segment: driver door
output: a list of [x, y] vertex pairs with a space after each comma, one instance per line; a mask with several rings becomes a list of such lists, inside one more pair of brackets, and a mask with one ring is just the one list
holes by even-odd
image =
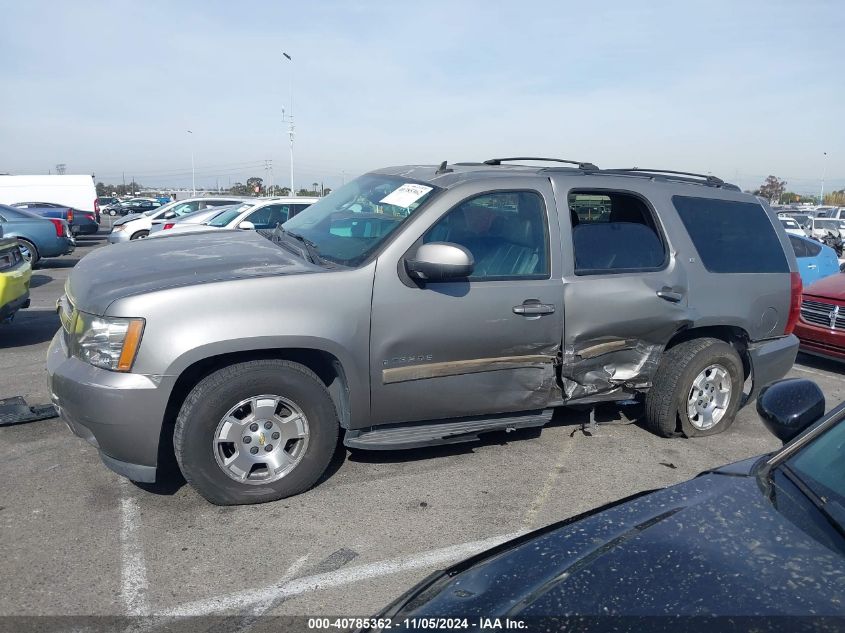
[[405, 257], [412, 255], [421, 243], [448, 242], [466, 247], [473, 255], [476, 268], [470, 278], [421, 283], [408, 277], [402, 260], [391, 264], [379, 259], [374, 282], [371, 333], [371, 424], [439, 419], [542, 409], [561, 399], [556, 377], [556, 364], [563, 331], [562, 281], [560, 271], [559, 235], [555, 218], [551, 188], [532, 180], [533, 188], [486, 192], [468, 196], [444, 213], [408, 248]]

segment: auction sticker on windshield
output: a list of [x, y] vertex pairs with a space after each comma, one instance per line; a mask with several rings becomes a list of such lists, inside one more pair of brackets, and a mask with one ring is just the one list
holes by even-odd
[[387, 204], [407, 208], [432, 190], [433, 188], [428, 186], [409, 183], [405, 183], [379, 201], [382, 204]]

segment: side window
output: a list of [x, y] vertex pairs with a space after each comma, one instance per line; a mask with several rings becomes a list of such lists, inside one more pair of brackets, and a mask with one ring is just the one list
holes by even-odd
[[796, 236], [788, 235], [796, 258], [801, 258], [810, 256], [807, 247], [807, 243], [803, 240]]
[[535, 278], [547, 278], [550, 272], [547, 217], [542, 197], [534, 192], [523, 191], [486, 194], [466, 200], [443, 216], [423, 237], [424, 242], [451, 242], [465, 247], [472, 253], [475, 263], [471, 280]]
[[758, 203], [675, 195], [672, 200], [685, 227], [691, 238], [705, 268], [711, 273], [789, 273], [787, 260], [775, 230], [766, 210]]
[[177, 206], [172, 209], [174, 213], [178, 216], [183, 216], [193, 212], [199, 209], [201, 203], [198, 201], [192, 201], [194, 202], [185, 203]]
[[252, 222], [256, 229], [274, 229], [278, 224], [283, 223], [288, 220], [289, 205], [267, 205], [249, 215], [246, 220]]
[[569, 197], [569, 205], [576, 275], [603, 274], [658, 270], [666, 264], [667, 252], [651, 210], [641, 198], [631, 194], [616, 192], [583, 191], [571, 193]]

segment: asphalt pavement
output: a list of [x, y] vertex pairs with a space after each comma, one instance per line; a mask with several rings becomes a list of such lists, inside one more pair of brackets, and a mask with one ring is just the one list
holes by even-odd
[[[258, 506], [218, 507], [209, 504], [177, 477], [155, 485], [134, 485], [104, 468], [95, 449], [76, 437], [57, 419], [0, 428], [0, 584], [0, 615], [203, 615], [226, 614], [371, 615], [430, 572], [508, 537], [565, 518], [627, 495], [680, 482], [705, 469], [773, 450], [779, 445], [757, 419], [753, 406], [742, 410], [732, 428], [721, 435], [691, 440], [658, 438], [636, 425], [601, 426], [593, 435], [582, 433], [583, 414], [563, 411], [547, 428], [489, 435], [480, 443], [395, 452], [350, 451], [339, 448], [327, 476], [315, 489], [293, 498]], [[81, 239], [73, 256], [44, 261], [33, 273], [31, 307], [19, 313], [12, 325], [0, 326], [0, 398], [22, 394], [31, 405], [50, 402], [44, 365], [48, 343], [59, 326], [54, 305], [75, 262], [91, 250], [109, 247], [101, 235]], [[842, 365], [801, 355], [790, 375], [814, 379], [826, 394], [829, 408], [845, 397]]]

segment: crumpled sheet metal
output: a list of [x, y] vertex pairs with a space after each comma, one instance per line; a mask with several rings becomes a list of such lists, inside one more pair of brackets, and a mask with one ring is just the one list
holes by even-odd
[[609, 339], [605, 340], [590, 341], [566, 347], [563, 351], [561, 378], [564, 394], [567, 400], [574, 400], [622, 390], [634, 390], [650, 386], [652, 378], [657, 369], [664, 346], [635, 339]]

